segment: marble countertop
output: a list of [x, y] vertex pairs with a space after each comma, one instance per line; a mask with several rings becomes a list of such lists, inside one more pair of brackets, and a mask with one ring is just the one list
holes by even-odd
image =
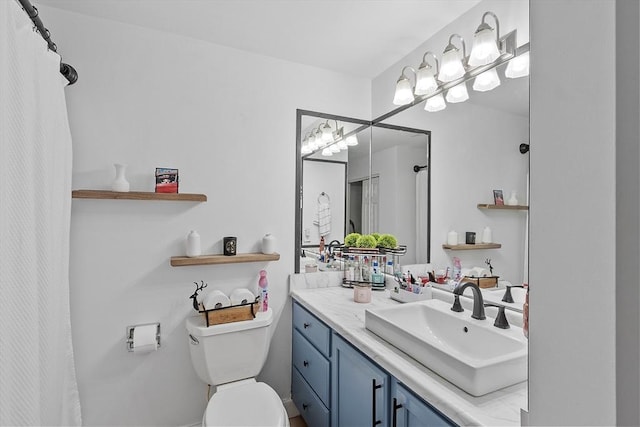
[[[377, 336], [365, 328], [365, 309], [393, 306], [400, 303], [389, 298], [389, 291], [374, 291], [371, 303], [361, 304], [353, 302], [353, 289], [340, 287], [342, 273], [324, 273], [300, 274], [291, 275], [291, 296], [335, 331], [388, 372], [459, 425], [502, 426], [520, 426], [521, 408], [527, 409], [527, 382], [517, 384], [480, 397], [474, 397], [455, 386]], [[441, 292], [434, 289], [434, 294]]]

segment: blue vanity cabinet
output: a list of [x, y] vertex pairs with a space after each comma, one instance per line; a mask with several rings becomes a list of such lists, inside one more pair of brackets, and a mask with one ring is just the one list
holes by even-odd
[[457, 426], [453, 422], [416, 396], [403, 385], [394, 379], [391, 385], [391, 427], [445, 427]]
[[331, 329], [300, 305], [294, 301], [293, 308], [292, 363], [292, 399], [305, 421], [308, 427], [330, 427], [330, 421], [331, 395], [330, 391], [331, 369], [330, 359], [331, 339]]
[[389, 417], [389, 406], [390, 376], [334, 332], [332, 339], [332, 403], [331, 414], [332, 426], [337, 427], [374, 426], [387, 426]]

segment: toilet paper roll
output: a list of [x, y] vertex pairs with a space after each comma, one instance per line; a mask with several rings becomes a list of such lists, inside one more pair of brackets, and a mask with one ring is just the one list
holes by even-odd
[[474, 276], [477, 277], [490, 277], [491, 275], [490, 271], [488, 269], [481, 267], [475, 267], [473, 268], [474, 272]]
[[249, 290], [245, 288], [238, 288], [233, 291], [230, 296], [231, 305], [250, 304], [255, 301], [255, 295]]
[[227, 307], [231, 305], [230, 299], [222, 292], [218, 290], [214, 290], [209, 292], [205, 298], [203, 304], [205, 309], [209, 310], [218, 308]]
[[157, 324], [151, 324], [147, 325], [140, 325], [135, 327], [133, 331], [133, 353], [147, 353], [158, 350], [158, 343], [156, 337], [158, 328]]

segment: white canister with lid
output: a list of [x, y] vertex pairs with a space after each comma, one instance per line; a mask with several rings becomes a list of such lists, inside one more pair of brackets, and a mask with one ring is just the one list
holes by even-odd
[[201, 249], [200, 236], [195, 230], [191, 230], [188, 235], [186, 241], [186, 253], [187, 257], [196, 257], [201, 255]]
[[492, 233], [491, 229], [487, 226], [485, 226], [483, 230], [481, 243], [492, 243]]
[[452, 230], [447, 234], [447, 244], [450, 245], [457, 245], [458, 243], [458, 234], [457, 232]]
[[262, 238], [262, 253], [265, 254], [271, 254], [275, 253], [275, 249], [276, 241], [275, 237], [272, 234], [268, 233]]

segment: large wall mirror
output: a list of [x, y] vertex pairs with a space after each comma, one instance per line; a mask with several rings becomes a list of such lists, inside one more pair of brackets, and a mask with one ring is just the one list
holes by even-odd
[[[459, 258], [464, 266], [483, 266], [488, 258], [501, 279], [515, 284], [527, 281], [527, 209], [483, 209], [482, 205], [493, 205], [493, 190], [501, 190], [507, 203], [513, 192], [519, 206], [527, 206], [529, 157], [520, 147], [529, 145], [529, 77], [507, 78], [504, 72], [509, 63], [528, 54], [528, 1], [496, 2], [485, 0], [480, 2], [417, 49], [415, 63], [404, 64], [417, 68], [424, 51], [442, 52], [450, 34], [468, 31], [467, 55], [470, 49], [470, 40], [485, 11], [490, 10], [501, 18], [502, 35], [517, 30], [513, 38], [513, 56], [506, 57], [495, 67], [501, 84], [490, 91], [474, 91], [474, 79], [480, 72], [463, 77], [469, 98], [463, 102], [447, 102], [444, 111], [426, 112], [423, 97], [403, 107], [394, 107], [392, 103], [395, 82], [402, 69], [390, 70], [373, 81], [373, 113], [379, 117], [370, 121], [349, 119], [301, 110], [298, 116], [298, 177], [299, 201], [296, 224], [296, 272], [304, 271], [304, 259], [299, 258], [303, 250], [317, 248], [319, 242], [318, 221], [324, 199], [319, 198], [324, 188], [331, 188], [330, 203], [332, 222], [328, 243], [333, 240], [343, 241], [345, 234], [354, 231], [363, 233], [378, 232], [395, 234], [407, 250], [402, 264], [430, 263], [437, 268], [452, 265], [454, 257]], [[327, 122], [334, 131], [344, 125], [343, 133], [357, 133], [359, 145], [327, 157], [318, 152], [311, 155], [299, 152], [313, 129], [317, 129]], [[456, 231], [463, 243], [466, 231], [475, 233], [479, 243], [486, 227], [491, 230], [492, 241], [500, 245], [499, 249], [451, 250], [444, 247], [449, 231]], [[443, 96], [460, 81], [455, 81], [442, 87]], [[318, 168], [310, 163], [341, 162]]]

